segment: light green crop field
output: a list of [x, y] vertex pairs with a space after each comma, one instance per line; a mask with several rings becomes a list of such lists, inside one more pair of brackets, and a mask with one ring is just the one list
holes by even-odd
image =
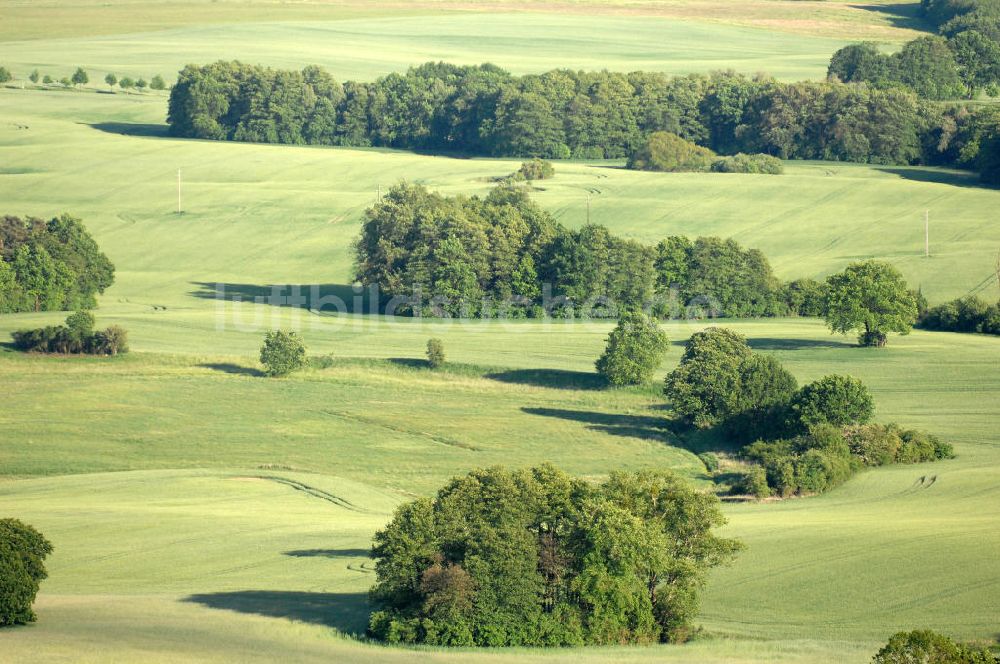
[[[447, 194], [483, 194], [492, 178], [515, 170], [516, 161], [435, 157], [398, 152], [181, 141], [164, 137], [165, 95], [27, 89], [17, 81], [0, 92], [0, 214], [51, 216], [66, 211], [81, 217], [117, 266], [116, 284], [101, 298], [97, 323], [127, 326], [133, 352], [115, 359], [27, 356], [0, 348], [0, 516], [14, 515], [40, 528], [56, 545], [38, 601], [39, 623], [0, 632], [0, 661], [183, 662], [326, 661], [555, 662], [586, 661], [863, 662], [892, 631], [928, 626], [962, 639], [995, 639], [1000, 631], [1000, 338], [916, 332], [880, 350], [859, 350], [815, 320], [726, 321], [762, 352], [773, 353], [803, 382], [834, 372], [860, 376], [876, 394], [878, 419], [923, 428], [956, 444], [955, 461], [867, 471], [825, 496], [762, 504], [726, 503], [727, 531], [749, 545], [733, 566], [714, 573], [704, 595], [704, 637], [684, 646], [572, 650], [448, 651], [381, 647], [361, 640], [372, 576], [366, 548], [396, 505], [476, 466], [549, 462], [595, 480], [618, 468], [668, 467], [704, 486], [709, 481], [694, 453], [726, 444], [710, 438], [684, 444], [665, 429], [658, 389], [600, 390], [592, 370], [610, 323], [400, 321], [358, 313], [314, 313], [261, 303], [217, 301], [216, 283], [246, 300], [267, 293], [270, 284], [320, 284], [351, 302], [351, 243], [376, 192], [406, 178]], [[167, 76], [183, 62], [238, 56], [279, 66], [328, 65], [340, 76], [370, 77], [429, 59], [497, 63], [521, 72], [560, 66], [676, 71], [765, 68], [784, 77], [821, 76], [826, 57], [842, 41], [817, 39], [814, 34], [903, 36], [912, 6], [871, 2], [872, 11], [834, 2], [564, 2], [558, 15], [537, 12], [542, 2], [419, 2], [376, 13], [368, 3], [15, 2], [0, 0], [0, 62], [23, 77], [34, 66], [62, 77], [83, 63], [97, 82], [105, 72]], [[979, 187], [969, 174], [933, 169], [794, 162], [783, 176], [634, 173], [614, 163], [557, 163], [557, 176], [531, 195], [567, 225], [584, 224], [589, 196], [592, 220], [647, 243], [669, 234], [722, 235], [764, 250], [781, 278], [822, 277], [858, 258], [892, 260], [935, 303], [972, 292], [994, 299], [1000, 191]], [[265, 327], [299, 328], [313, 355], [332, 355], [331, 365], [273, 381], [258, 376], [257, 351]], [[58, 322], [65, 313], [0, 315], [0, 342], [14, 329]], [[442, 337], [451, 366], [433, 373], [418, 361], [428, 337]], [[704, 322], [665, 324], [673, 344], [659, 375], [676, 365], [684, 340]], [[923, 257], [923, 211], [930, 210], [932, 257]], [[178, 168], [182, 178], [182, 214], [176, 214]]]

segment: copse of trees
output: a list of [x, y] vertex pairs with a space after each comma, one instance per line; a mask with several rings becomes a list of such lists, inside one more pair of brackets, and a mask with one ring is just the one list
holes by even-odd
[[904, 335], [909, 333], [916, 321], [918, 313], [916, 297], [908, 288], [898, 269], [886, 262], [870, 260], [851, 264], [842, 272], [827, 278], [825, 319], [832, 332], [845, 334], [851, 331], [859, 332], [858, 340], [860, 345], [883, 347], [887, 342], [888, 333], [895, 332]]
[[127, 330], [114, 324], [103, 330], [94, 330], [95, 319], [88, 311], [78, 311], [67, 318], [64, 325], [16, 331], [12, 333], [15, 348], [27, 352], [105, 355], [111, 356], [129, 352]]
[[41, 581], [48, 577], [43, 561], [53, 550], [52, 544], [34, 528], [16, 519], [5, 518], [0, 520], [0, 626], [20, 625], [36, 621], [37, 617], [32, 608]]
[[79, 219], [64, 214], [46, 222], [38, 218], [0, 217], [0, 313], [51, 310], [87, 309], [96, 307], [96, 296], [112, 284], [114, 276], [114, 266], [98, 246]]
[[[276, 143], [390, 147], [512, 157], [575, 158], [623, 158], [642, 150], [651, 134], [664, 131], [722, 155], [761, 153], [784, 159], [823, 159], [888, 164], [922, 163], [974, 167], [978, 156], [969, 149], [958, 163], [952, 141], [965, 143], [965, 133], [953, 123], [957, 110], [922, 101], [911, 89], [825, 82], [782, 83], [767, 77], [749, 78], [729, 72], [674, 77], [648, 72], [617, 73], [558, 70], [536, 75], [514, 76], [493, 65], [469, 66], [429, 63], [370, 82], [340, 82], [318, 67], [310, 66], [300, 71], [282, 71], [234, 62], [220, 62], [183, 68], [171, 92], [168, 119], [173, 136]], [[961, 113], [975, 115], [989, 111], [962, 108]]]
[[667, 172], [716, 172], [770, 174], [782, 174], [783, 168], [780, 160], [768, 155], [760, 154], [749, 155], [741, 153], [727, 157], [720, 157], [710, 150], [669, 132], [653, 132], [628, 156], [627, 167], [631, 169]]
[[690, 637], [707, 571], [732, 559], [741, 546], [737, 541], [716, 536], [713, 530], [724, 523], [717, 497], [696, 490], [667, 471], [614, 472], [604, 484], [594, 485], [569, 476], [549, 465], [535, 468], [513, 471], [499, 467], [477, 470], [449, 482], [433, 499], [422, 499], [400, 506], [390, 524], [376, 534], [372, 554], [375, 559], [376, 582], [371, 592], [378, 609], [370, 615], [370, 634], [392, 643], [490, 647], [681, 642]]
[[356, 249], [356, 280], [361, 283], [378, 286], [385, 305], [393, 298], [393, 313], [465, 317], [578, 316], [615, 317], [628, 308], [649, 308], [657, 317], [814, 315], [822, 287], [811, 281], [794, 282], [786, 287], [775, 277], [765, 256], [756, 249], [745, 249], [733, 240], [673, 236], [652, 247], [614, 236], [603, 226], [588, 224], [575, 231], [563, 227], [518, 188], [500, 185], [485, 197], [446, 197], [406, 183], [391, 188], [366, 214]]
[[609, 384], [616, 386], [639, 385], [650, 382], [654, 373], [658, 369], [669, 346], [669, 341], [665, 333], [654, 320], [637, 310], [627, 310], [620, 318], [616, 326], [609, 335], [605, 350], [596, 363], [597, 372], [607, 380]]

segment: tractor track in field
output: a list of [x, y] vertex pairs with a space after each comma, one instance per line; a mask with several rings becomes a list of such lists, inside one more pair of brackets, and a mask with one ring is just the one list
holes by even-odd
[[437, 444], [463, 449], [469, 451], [481, 451], [476, 447], [463, 441], [405, 427], [390, 424], [368, 417], [338, 411], [320, 410], [320, 413], [354, 422], [377, 427], [396, 433], [419, 438], [427, 439]]
[[326, 501], [353, 512], [365, 514], [372, 514], [377, 513], [358, 506], [345, 499], [323, 490], [313, 487], [301, 482], [283, 477], [270, 475], [254, 475], [259, 479], [271, 481], [284, 485], [305, 493], [310, 496]]

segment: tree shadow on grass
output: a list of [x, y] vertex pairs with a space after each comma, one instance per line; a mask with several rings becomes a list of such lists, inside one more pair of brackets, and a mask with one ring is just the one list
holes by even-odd
[[854, 347], [852, 343], [835, 339], [800, 339], [778, 338], [747, 338], [748, 345], [755, 351], [787, 351], [823, 348], [841, 348]]
[[188, 596], [184, 601], [199, 604], [211, 608], [285, 619], [312, 624], [322, 625], [334, 628], [345, 634], [362, 634], [367, 626], [369, 610], [367, 593], [329, 593], [259, 590], [245, 590], [243, 591], [195, 594]]
[[92, 123], [88, 126], [106, 133], [112, 133], [127, 136], [150, 137], [168, 137], [169, 133], [169, 127], [165, 124], [137, 123], [111, 122]]
[[238, 375], [243, 375], [255, 377], [263, 377], [265, 374], [259, 369], [243, 366], [232, 363], [202, 363], [197, 366], [229, 374]]
[[346, 549], [310, 549], [286, 551], [283, 555], [295, 557], [317, 557], [336, 558], [359, 557], [368, 557], [370, 553], [370, 549], [351, 548]]
[[198, 281], [190, 283], [197, 288], [188, 295], [203, 299], [222, 299], [228, 301], [236, 300], [282, 307], [298, 307], [326, 313], [381, 313], [381, 304], [369, 290], [355, 291], [353, 286], [345, 284], [287, 284], [265, 285]]
[[723, 433], [720, 427], [705, 430], [693, 429], [683, 424], [665, 417], [642, 415], [630, 415], [561, 409], [524, 407], [521, 411], [527, 414], [564, 419], [584, 423], [588, 430], [602, 432], [611, 435], [658, 441], [671, 446], [685, 449], [696, 454], [709, 451], [718, 452], [735, 452], [741, 447]]
[[889, 23], [896, 28], [924, 31], [933, 31], [933, 27], [922, 17], [920, 3], [901, 3], [899, 4], [871, 5], [861, 4], [850, 5], [854, 8], [887, 15]]
[[901, 178], [918, 182], [945, 184], [953, 186], [983, 188], [992, 188], [981, 182], [975, 173], [963, 171], [945, 170], [932, 170], [921, 168], [904, 168], [880, 167], [875, 170], [895, 175]]
[[518, 369], [487, 374], [485, 377], [492, 380], [507, 383], [530, 385], [557, 389], [576, 390], [599, 390], [608, 387], [607, 381], [597, 373], [551, 369]]
[[412, 358], [388, 358], [387, 361], [393, 365], [413, 369], [429, 369], [430, 367], [429, 363], [426, 359]]

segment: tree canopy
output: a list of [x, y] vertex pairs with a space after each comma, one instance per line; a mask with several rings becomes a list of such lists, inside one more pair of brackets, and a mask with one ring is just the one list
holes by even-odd
[[842, 333], [859, 330], [859, 343], [864, 346], [885, 346], [889, 331], [905, 335], [909, 333], [917, 319], [917, 308], [915, 296], [909, 289], [898, 269], [886, 262], [870, 260], [851, 264], [843, 272], [830, 276], [826, 283], [827, 299], [825, 317], [828, 325], [833, 332]]
[[492, 466], [452, 480], [431, 499], [421, 499], [399, 507], [390, 523], [376, 534], [372, 554], [375, 559], [376, 582], [371, 592], [378, 609], [370, 616], [370, 632], [377, 638], [396, 643], [461, 646], [551, 646], [684, 641], [690, 636], [698, 607], [698, 593], [710, 569], [730, 561], [741, 546], [737, 541], [716, 536], [712, 531], [724, 523], [717, 497], [698, 491], [666, 471], [615, 472], [602, 485], [592, 485], [545, 465], [519, 471]]
[[596, 363], [596, 370], [612, 385], [619, 386], [644, 384], [650, 382], [654, 373], [659, 367], [664, 354], [669, 347], [669, 340], [657, 323], [640, 311], [628, 310], [622, 314], [616, 326], [608, 336], [606, 349]]
[[41, 581], [48, 577], [43, 561], [53, 550], [52, 544], [34, 528], [16, 519], [5, 518], [0, 520], [0, 626], [24, 624], [35, 621], [37, 617], [32, 608]]

